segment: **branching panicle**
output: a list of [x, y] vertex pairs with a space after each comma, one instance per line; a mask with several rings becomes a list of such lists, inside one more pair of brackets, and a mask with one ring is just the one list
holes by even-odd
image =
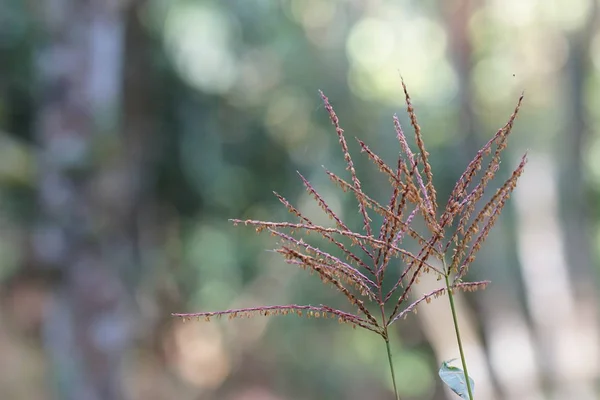
[[[526, 163], [525, 155], [511, 175], [489, 200], [480, 206], [487, 187], [499, 170], [500, 160], [523, 100], [522, 94], [507, 123], [476, 154], [456, 183], [440, 216], [437, 216], [438, 204], [429, 157], [407, 87], [402, 83], [408, 114], [414, 131], [418, 155], [413, 154], [397, 116], [393, 116], [393, 125], [399, 145], [399, 155], [394, 169], [362, 141], [357, 139], [361, 149], [390, 182], [391, 194], [387, 205], [383, 205], [364, 192], [348, 148], [347, 142], [337, 116], [325, 94], [319, 92], [337, 136], [350, 176], [348, 181], [326, 170], [331, 181], [345, 192], [351, 191], [357, 201], [364, 232], [353, 230], [331, 208], [326, 201], [303, 175], [299, 173], [306, 190], [326, 216], [335, 222], [335, 227], [326, 227], [315, 224], [281, 195], [273, 193], [298, 222], [279, 222], [233, 219], [232, 223], [254, 226], [257, 232], [267, 231], [280, 239], [279, 247], [275, 251], [283, 256], [286, 262], [318, 275], [323, 283], [339, 291], [357, 312], [350, 313], [324, 305], [294, 305], [268, 306], [189, 314], [172, 314], [184, 319], [195, 318], [208, 320], [225, 316], [230, 318], [293, 314], [321, 318], [330, 318], [375, 332], [385, 340], [393, 376], [388, 327], [398, 320], [417, 310], [418, 305], [447, 294], [451, 307], [465, 373], [466, 369], [456, 318], [453, 296], [455, 291], [471, 291], [485, 288], [489, 282], [461, 282], [514, 189]], [[445, 281], [445, 285], [406, 304], [421, 276], [432, 273]], [[312, 232], [338, 248], [339, 256], [327, 251], [321, 247], [306, 242], [302, 237]], [[369, 209], [382, 217], [381, 227], [374, 231], [369, 213]], [[406, 237], [414, 239], [418, 246], [418, 252], [412, 252], [402, 247]], [[391, 266], [396, 272], [392, 287], [386, 291], [389, 274], [385, 273]], [[426, 229], [418, 229], [414, 224], [416, 215], [422, 215]], [[453, 227], [457, 228], [446, 238], [446, 231]], [[491, 155], [487, 165], [481, 172], [486, 157]], [[370, 308], [379, 308], [380, 317]]]

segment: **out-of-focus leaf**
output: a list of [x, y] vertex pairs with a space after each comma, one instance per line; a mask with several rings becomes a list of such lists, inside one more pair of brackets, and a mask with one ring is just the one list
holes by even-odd
[[[457, 394], [463, 399], [468, 400], [469, 398], [468, 391], [465, 379], [465, 375], [463, 370], [457, 367], [449, 365], [455, 360], [444, 361], [439, 370], [439, 376], [450, 389]], [[470, 386], [472, 391], [474, 391], [474, 383], [473, 379], [469, 377]]]

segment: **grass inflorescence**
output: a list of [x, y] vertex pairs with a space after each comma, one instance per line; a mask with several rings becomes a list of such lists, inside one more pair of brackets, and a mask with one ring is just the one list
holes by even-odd
[[[389, 165], [361, 140], [357, 139], [360, 149], [388, 179], [391, 186], [391, 195], [387, 204], [381, 204], [363, 191], [339, 119], [326, 96], [319, 92], [330, 119], [335, 129], [350, 177], [348, 181], [330, 171], [325, 171], [333, 183], [356, 198], [362, 225], [361, 230], [353, 230], [337, 215], [307, 179], [299, 174], [306, 190], [336, 226], [332, 227], [318, 226], [280, 194], [274, 194], [298, 221], [293, 223], [233, 219], [232, 223], [254, 226], [257, 232], [268, 232], [279, 239], [279, 246], [275, 251], [281, 254], [287, 263], [298, 266], [318, 275], [323, 283], [339, 291], [355, 311], [348, 312], [324, 305], [280, 305], [172, 315], [187, 319], [209, 320], [222, 317], [235, 318], [294, 314], [300, 316], [337, 319], [341, 323], [369, 330], [381, 336], [386, 344], [395, 394], [399, 400], [391, 357], [389, 327], [422, 304], [443, 295], [448, 295], [454, 322], [469, 399], [473, 399], [453, 298], [455, 291], [472, 291], [485, 288], [489, 281], [463, 282], [464, 277], [514, 189], [526, 163], [525, 154], [510, 176], [488, 199], [484, 200], [484, 192], [499, 170], [500, 160], [523, 100], [522, 94], [508, 121], [476, 154], [457, 181], [443, 208], [439, 206], [429, 157], [408, 91], [402, 81], [408, 115], [414, 131], [417, 153], [411, 149], [397, 116], [392, 117], [399, 148], [399, 155], [395, 165]], [[435, 274], [444, 285], [409, 302], [409, 295], [423, 274]], [[303, 240], [310, 233], [316, 234], [340, 250], [334, 254]], [[400, 260], [399, 272], [387, 273], [392, 260]], [[383, 221], [378, 228], [373, 227], [372, 213], [378, 214]], [[408, 237], [416, 244], [417, 251], [409, 251], [405, 243]]]

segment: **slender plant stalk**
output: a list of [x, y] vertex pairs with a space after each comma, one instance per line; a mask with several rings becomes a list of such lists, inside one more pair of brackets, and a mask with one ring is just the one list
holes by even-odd
[[380, 304], [380, 310], [382, 318], [383, 333], [383, 337], [386, 344], [386, 348], [388, 359], [390, 369], [394, 392], [396, 400], [401, 400], [397, 388], [395, 374], [392, 357], [388, 327], [388, 323], [386, 319], [385, 308], [385, 303], [383, 300], [382, 284], [380, 275], [376, 275], [376, 280], [378, 288], [378, 293]]
[[468, 394], [470, 400], [474, 400], [471, 386], [468, 373], [467, 365], [460, 333], [453, 293], [451, 288], [449, 276], [450, 276], [450, 270], [446, 267], [446, 263], [444, 259], [445, 277], [445, 281], [447, 289], [447, 293], [451, 309], [456, 336], [460, 354], [461, 361], [465, 378]]
[[396, 380], [395, 375], [392, 359], [392, 357], [390, 345], [389, 338], [387, 334], [387, 328], [386, 330], [386, 335], [385, 339], [388, 358], [391, 374], [396, 400], [400, 400], [396, 384]]

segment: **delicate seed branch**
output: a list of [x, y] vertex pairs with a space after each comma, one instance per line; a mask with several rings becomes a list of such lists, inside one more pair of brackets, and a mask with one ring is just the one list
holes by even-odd
[[[341, 293], [351, 307], [357, 307], [356, 313], [349, 313], [329, 306], [291, 305], [266, 306], [187, 314], [172, 314], [185, 320], [193, 318], [207, 321], [225, 316], [235, 318], [292, 314], [317, 318], [334, 318], [343, 323], [373, 331], [385, 340], [393, 376], [388, 327], [398, 320], [417, 310], [420, 305], [447, 293], [456, 323], [453, 295], [455, 291], [471, 291], [485, 288], [489, 282], [461, 282], [514, 189], [527, 161], [525, 155], [512, 174], [486, 203], [480, 206], [487, 187], [499, 170], [501, 155], [505, 149], [523, 99], [522, 94], [508, 121], [476, 154], [456, 183], [440, 216], [437, 216], [438, 204], [429, 157], [408, 91], [402, 82], [408, 114], [414, 131], [418, 154], [413, 154], [397, 117], [393, 116], [393, 126], [400, 147], [395, 169], [391, 167], [362, 141], [357, 139], [361, 150], [387, 178], [391, 187], [391, 194], [387, 205], [382, 205], [364, 192], [336, 114], [327, 97], [319, 92], [337, 136], [350, 176], [348, 181], [326, 170], [331, 181], [345, 192], [350, 190], [357, 201], [364, 232], [354, 231], [333, 211], [326, 201], [303, 175], [298, 173], [307, 192], [316, 202], [326, 216], [335, 222], [334, 228], [316, 225], [281, 195], [273, 193], [298, 222], [279, 222], [232, 219], [233, 224], [253, 225], [258, 233], [265, 231], [279, 238], [279, 246], [275, 251], [283, 256], [287, 263], [318, 275], [323, 283]], [[408, 298], [421, 277], [432, 272], [447, 284], [424, 295], [407, 305]], [[337, 247], [339, 254], [327, 251], [318, 245], [307, 243], [302, 236], [312, 233]], [[369, 210], [373, 211], [384, 219], [374, 235]], [[411, 237], [418, 246], [416, 253], [402, 247], [405, 237]], [[388, 267], [399, 273], [391, 288], [387, 291]], [[415, 227], [415, 216], [423, 215], [425, 228]], [[481, 171], [486, 157], [491, 155], [488, 165]], [[380, 318], [370, 310], [374, 307], [379, 308]], [[437, 266], [429, 262], [430, 257], [442, 264]], [[453, 227], [454, 231], [446, 236], [446, 230]], [[458, 338], [458, 324], [454, 327]], [[401, 287], [402, 293], [395, 295]]]

